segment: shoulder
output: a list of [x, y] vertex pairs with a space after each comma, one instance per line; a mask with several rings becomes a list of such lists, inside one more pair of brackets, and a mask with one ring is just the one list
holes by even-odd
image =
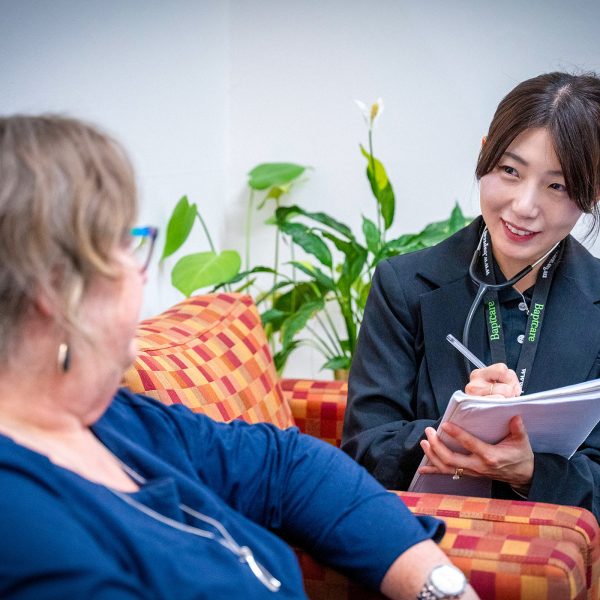
[[147, 449], [160, 450], [162, 458], [169, 456], [174, 460], [178, 460], [184, 455], [191, 456], [210, 448], [222, 447], [231, 449], [239, 445], [247, 448], [249, 444], [263, 444], [268, 440], [276, 437], [290, 439], [295, 437], [291, 430], [281, 431], [274, 425], [267, 423], [250, 424], [238, 419], [228, 422], [216, 421], [201, 413], [196, 413], [180, 403], [167, 405], [149, 397], [135, 394], [126, 388], [121, 388], [115, 396], [111, 405], [103, 416], [94, 426], [94, 431], [114, 437], [122, 437], [125, 431], [128, 441]]
[[563, 257], [558, 271], [564, 279], [568, 280], [569, 285], [575, 285], [581, 293], [588, 297], [594, 302], [600, 301], [600, 260], [591, 254], [581, 243], [571, 236], [567, 236]]
[[120, 437], [124, 434], [129, 441], [137, 445], [150, 449], [159, 447], [173, 449], [187, 445], [186, 441], [191, 435], [197, 436], [222, 424], [216, 423], [202, 414], [196, 414], [182, 404], [165, 404], [147, 396], [136, 394], [126, 388], [120, 388], [115, 395], [111, 404], [102, 417], [94, 424], [93, 428], [97, 433]]

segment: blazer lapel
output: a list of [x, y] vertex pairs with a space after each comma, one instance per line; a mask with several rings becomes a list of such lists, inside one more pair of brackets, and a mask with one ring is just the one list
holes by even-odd
[[[527, 393], [550, 389], [584, 381], [588, 378], [596, 361], [600, 359], [600, 262], [569, 235], [561, 264], [558, 268], [551, 290], [538, 347], [528, 386]], [[471, 226], [436, 247], [417, 275], [430, 283], [433, 290], [420, 296], [425, 352], [431, 384], [439, 412], [443, 414], [451, 395], [455, 390], [464, 388], [468, 380], [463, 358], [445, 339], [449, 332], [461, 341], [464, 323], [477, 289], [468, 276], [468, 265], [477, 243], [481, 221], [480, 216]], [[483, 311], [477, 310], [472, 324], [468, 349], [483, 359], [488, 350]], [[456, 257], [454, 261], [448, 262], [448, 256]]]
[[[462, 340], [463, 329], [467, 314], [475, 294], [475, 288], [467, 274], [460, 279], [421, 296], [421, 305], [425, 351], [431, 383], [439, 413], [443, 414], [453, 391], [463, 390], [469, 379], [463, 356], [447, 342], [446, 337], [449, 333]], [[484, 328], [482, 311], [477, 311], [472, 324], [468, 348], [476, 355], [482, 357], [484, 353], [485, 335], [478, 335]]]
[[[483, 223], [481, 217], [477, 217], [470, 225], [428, 251], [427, 258], [420, 266], [416, 276], [425, 281], [431, 290], [420, 296], [420, 304], [426, 361], [431, 385], [439, 413], [443, 414], [452, 393], [458, 389], [464, 389], [468, 376], [462, 355], [445, 340], [449, 332], [461, 341], [465, 319], [477, 289], [468, 274], [468, 267], [477, 244]], [[480, 355], [485, 338], [477, 339], [477, 332], [482, 330], [482, 317], [479, 313], [474, 319], [469, 347], [473, 352]]]

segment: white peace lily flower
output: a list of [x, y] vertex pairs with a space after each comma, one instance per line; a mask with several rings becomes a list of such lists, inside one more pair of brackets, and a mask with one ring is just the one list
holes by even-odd
[[369, 107], [366, 104], [359, 100], [355, 100], [355, 102], [361, 111], [368, 127], [371, 129], [375, 126], [377, 118], [381, 115], [384, 109], [383, 99], [379, 97], [376, 102]]

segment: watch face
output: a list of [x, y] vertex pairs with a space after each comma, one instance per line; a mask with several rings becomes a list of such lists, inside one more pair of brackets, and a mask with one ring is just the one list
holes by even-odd
[[430, 574], [430, 581], [434, 588], [445, 595], [450, 596], [459, 594], [463, 592], [466, 584], [466, 580], [464, 574], [456, 568], [449, 565], [440, 565], [432, 570]]

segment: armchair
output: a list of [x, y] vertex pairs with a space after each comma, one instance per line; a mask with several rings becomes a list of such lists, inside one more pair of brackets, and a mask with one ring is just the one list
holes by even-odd
[[[304, 432], [339, 447], [348, 385], [342, 382], [289, 379], [278, 380], [257, 310], [249, 296], [237, 294], [214, 294], [187, 299], [161, 315], [142, 322], [138, 330], [139, 357], [124, 377], [124, 385], [169, 404], [179, 402], [219, 420], [228, 421], [239, 417], [250, 422], [267, 421], [282, 427], [296, 425]], [[413, 513], [437, 516], [446, 522], [448, 528], [440, 546], [467, 576], [483, 600], [525, 600], [600, 599], [600, 529], [594, 516], [584, 509], [533, 502], [496, 500], [445, 495], [396, 492]], [[307, 595], [314, 600], [357, 600], [382, 597], [351, 582], [343, 576], [318, 564], [305, 553], [297, 552], [303, 572]]]

